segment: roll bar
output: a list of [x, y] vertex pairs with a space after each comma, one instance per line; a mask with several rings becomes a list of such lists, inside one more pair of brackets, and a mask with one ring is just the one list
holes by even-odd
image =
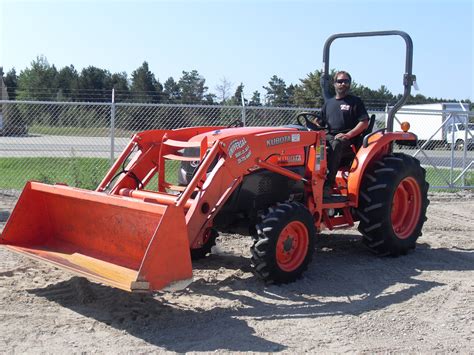
[[331, 79], [329, 75], [329, 67], [330, 47], [333, 41], [338, 38], [362, 37], [385, 36], [389, 36], [396, 35], [400, 36], [405, 40], [406, 46], [405, 72], [403, 76], [404, 93], [400, 99], [390, 110], [388, 114], [386, 132], [393, 132], [393, 123], [395, 114], [406, 101], [410, 94], [411, 87], [416, 80], [416, 76], [412, 74], [413, 49], [413, 45], [411, 37], [403, 31], [392, 30], [390, 31], [356, 32], [352, 33], [346, 33], [334, 34], [327, 39], [324, 46], [323, 55], [323, 70], [321, 76], [320, 83], [325, 101], [331, 97], [329, 90]]

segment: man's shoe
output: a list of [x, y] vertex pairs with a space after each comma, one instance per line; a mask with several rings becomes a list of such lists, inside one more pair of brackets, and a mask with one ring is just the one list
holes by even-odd
[[324, 199], [329, 198], [330, 198], [332, 194], [332, 190], [331, 186], [327, 185], [324, 185], [323, 190], [323, 197]]
[[347, 200], [347, 196], [340, 195], [339, 193], [334, 193], [332, 187], [328, 186], [330, 185], [325, 185], [323, 188], [323, 202], [327, 203], [331, 203], [346, 202]]

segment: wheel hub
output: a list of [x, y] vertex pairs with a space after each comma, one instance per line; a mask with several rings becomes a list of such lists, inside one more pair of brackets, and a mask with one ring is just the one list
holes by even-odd
[[288, 236], [288, 238], [284, 241], [283, 246], [283, 251], [286, 252], [290, 252], [293, 247], [293, 243], [294, 239], [292, 236]]
[[290, 272], [298, 268], [303, 262], [308, 252], [309, 238], [308, 231], [302, 222], [294, 221], [288, 224], [281, 232], [277, 242], [276, 256], [276, 260], [280, 268], [285, 271]]

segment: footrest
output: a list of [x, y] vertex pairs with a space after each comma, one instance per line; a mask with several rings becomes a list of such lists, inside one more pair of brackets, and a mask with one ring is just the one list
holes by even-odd
[[323, 199], [323, 204], [344, 203], [349, 201], [349, 200], [347, 196], [339, 195], [332, 195], [330, 196], [324, 196]]

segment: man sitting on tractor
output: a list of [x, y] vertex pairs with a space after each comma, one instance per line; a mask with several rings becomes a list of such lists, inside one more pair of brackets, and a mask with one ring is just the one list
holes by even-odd
[[344, 71], [338, 71], [334, 77], [334, 84], [336, 95], [325, 102], [321, 111], [321, 118], [318, 123], [326, 126], [328, 132], [326, 136], [327, 141], [328, 167], [328, 172], [326, 181], [324, 187], [324, 197], [330, 197], [333, 184], [335, 183], [335, 178], [344, 154], [363, 132], [367, 129], [369, 117], [363, 102], [359, 97], [349, 94], [351, 83], [351, 78], [350, 74]]

